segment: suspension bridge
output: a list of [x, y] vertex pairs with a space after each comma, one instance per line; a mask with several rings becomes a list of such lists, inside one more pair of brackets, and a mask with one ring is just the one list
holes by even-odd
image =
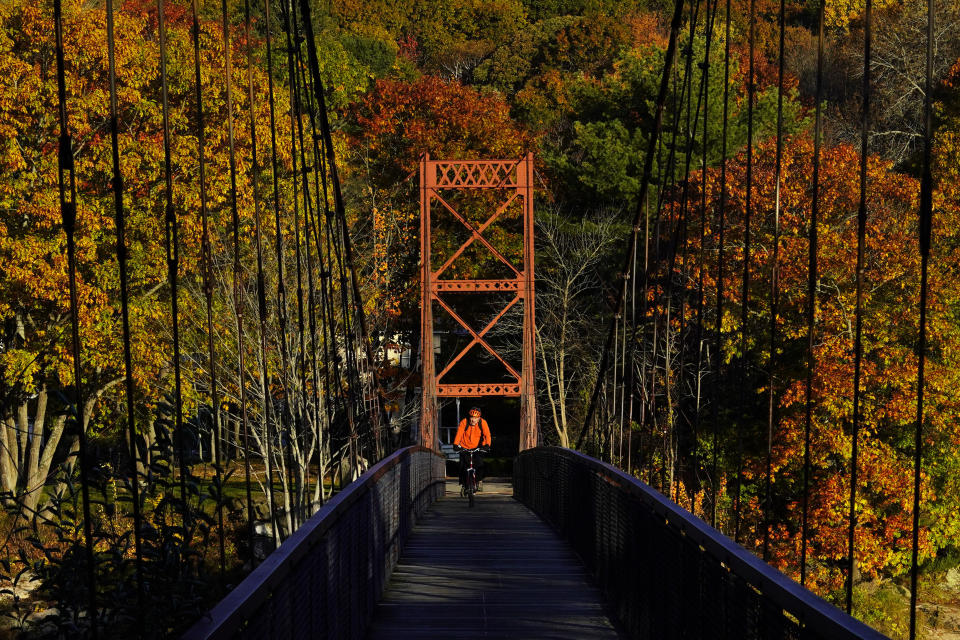
[[[743, 467], [728, 485], [734, 496], [725, 504], [717, 474], [718, 425], [738, 401], [715, 382], [710, 412], [696, 408], [689, 432], [654, 456], [656, 407], [647, 390], [657, 384], [657, 331], [671, 332], [671, 312], [680, 318], [679, 341], [697, 335], [686, 361], [696, 376], [745, 380], [750, 324], [777, 358], [779, 225], [774, 232], [770, 272], [750, 272], [751, 213], [780, 208], [782, 143], [784, 3], [779, 12], [779, 92], [774, 201], [753, 200], [754, 16], [751, 2], [747, 88], [746, 201], [737, 251], [742, 257], [739, 336], [724, 335], [725, 232], [730, 233], [726, 184], [730, 9], [716, 0], [676, 0], [658, 93], [651, 115], [637, 209], [625, 239], [619, 282], [609, 287], [609, 320], [577, 449], [546, 446], [538, 411], [535, 249], [535, 158], [478, 159], [422, 157], [419, 165], [420, 245], [419, 389], [414, 444], [394, 440], [380, 373], [387, 341], [370, 330], [340, 176], [309, 1], [244, 3], [244, 24], [231, 25], [223, 2], [221, 35], [223, 91], [212, 114], [202, 68], [199, 2], [188, 13], [193, 59], [189, 118], [170, 118], [164, 0], [157, 3], [158, 80], [163, 96], [164, 181], [159, 192], [172, 348], [169, 440], [152, 446], [142, 439], [131, 344], [126, 192], [117, 99], [112, 0], [106, 1], [110, 88], [111, 179], [121, 311], [131, 526], [125, 577], [132, 598], [119, 618], [108, 598], [106, 557], [93, 507], [101, 493], [85, 428], [77, 428], [78, 522], [73, 633], [109, 637], [112, 624], [148, 632], [162, 529], [144, 501], [155, 480], [139, 480], [144, 463], [169, 470], [170, 541], [181, 569], [192, 566], [186, 539], [214, 541], [213, 562], [226, 596], [195, 619], [184, 638], [334, 638], [393, 637], [884, 638], [850, 615], [857, 526], [857, 434], [861, 397], [861, 293], [868, 194], [864, 153], [859, 214], [852, 473], [845, 572], [846, 613], [806, 589], [812, 390], [816, 322], [823, 18], [822, 2], [809, 237], [804, 477], [796, 502], [802, 506], [799, 582], [770, 565], [771, 451], [777, 432], [775, 365], [768, 366], [770, 403], [761, 489], [760, 554], [742, 547]], [[448, 476], [440, 432], [445, 398], [518, 398], [517, 423], [497, 427], [520, 434], [511, 477], [489, 483], [471, 510]], [[91, 396], [81, 322], [80, 206], [60, 0], [54, 0], [59, 138], [59, 191], [69, 273], [74, 408], [85, 407]], [[929, 67], [919, 219], [921, 287], [910, 638], [916, 633], [927, 269], [931, 216]], [[688, 239], [685, 215], [694, 216], [693, 161], [698, 160], [706, 182], [709, 117], [722, 121], [719, 204], [709, 226], [716, 239], [715, 325], [708, 325], [703, 262], [707, 244], [707, 189], [700, 190], [700, 239]], [[206, 372], [190, 390], [209, 411], [211, 505], [201, 506], [183, 378], [186, 365]], [[227, 468], [232, 459], [244, 481], [239, 534], [248, 552], [243, 572], [228, 568]], [[683, 509], [666, 452], [687, 449], [704, 502]], [[194, 207], [178, 199], [173, 149], [176, 135], [188, 136], [196, 169]], [[439, 368], [437, 315], [445, 315], [470, 342]], [[203, 341], [182, 351], [183, 290], [192, 282]], [[454, 371], [473, 347], [504, 370], [490, 379], [470, 379]], [[769, 279], [769, 326], [748, 322], [752, 278]], [[252, 11], [259, 20], [267, 68], [265, 92], [254, 82]], [[723, 114], [706, 113], [707, 73], [724, 74]], [[698, 24], [707, 25], [704, 60], [682, 45], [684, 12], [689, 10], [690, 42]], [[454, 298], [493, 301], [495, 312], [478, 325]], [[474, 278], [453, 266], [465, 256], [495, 265], [496, 276]], [[242, 129], [252, 150], [240, 163], [234, 155], [241, 101], [249, 116]], [[493, 339], [502, 320], [518, 309], [511, 351]], [[237, 87], [231, 52], [238, 46], [247, 54], [246, 87]], [[215, 166], [210, 130], [219, 116], [228, 124]], [[253, 217], [243, 221], [238, 182], [249, 183]], [[865, 58], [864, 147], [869, 125], [869, 38]], [[676, 97], [673, 131], [662, 130], [672, 86]], [[215, 179], [226, 185], [222, 208], [207, 193]], [[503, 225], [516, 241], [509, 251], [492, 238]], [[231, 457], [225, 434], [234, 427], [242, 459]], [[710, 64], [710, 46], [726, 46], [721, 70]], [[710, 43], [718, 20], [726, 23], [725, 43]], [[260, 481], [266, 506], [259, 511], [251, 494]], [[714, 441], [709, 456], [695, 447], [710, 432]], [[323, 482], [337, 473], [336, 490], [330, 496]], [[282, 76], [290, 95], [274, 90]], [[224, 351], [227, 333], [238, 345]], [[723, 353], [737, 341], [740, 355]], [[696, 87], [691, 68], [703, 70]]]

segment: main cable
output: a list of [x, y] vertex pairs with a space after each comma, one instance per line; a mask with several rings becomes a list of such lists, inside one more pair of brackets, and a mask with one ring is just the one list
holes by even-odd
[[708, 0], [707, 11], [704, 59], [701, 67], [703, 79], [702, 84], [704, 107], [703, 130], [702, 138], [700, 218], [699, 243], [700, 248], [697, 291], [698, 289], [696, 316], [697, 333], [696, 408], [694, 429], [695, 435], [693, 445], [692, 459], [695, 465], [696, 488], [700, 486], [699, 440], [701, 412], [701, 382], [702, 378], [704, 342], [703, 329], [705, 256], [707, 205], [707, 162], [709, 110], [710, 55], [716, 15], [719, 9], [719, 0], [715, 0], [711, 7], [710, 0]]
[[[270, 407], [273, 399], [268, 387], [267, 325], [266, 283], [263, 262], [263, 252], [261, 232], [259, 184], [261, 177], [258, 155], [253, 74], [253, 51], [250, 10], [250, 0], [244, 0], [244, 33], [247, 45], [249, 120], [251, 143], [251, 176], [254, 210], [254, 233], [255, 237], [257, 297], [260, 338], [262, 411], [265, 436], [269, 439], [270, 423]], [[251, 485], [251, 475], [249, 433], [248, 424], [244, 420], [244, 465], [248, 519], [248, 535], [252, 561], [253, 556], [255, 529]]]
[[715, 326], [715, 375], [714, 386], [712, 468], [711, 477], [712, 487], [711, 526], [717, 527], [718, 488], [717, 484], [720, 410], [721, 393], [720, 386], [723, 361], [722, 327], [724, 287], [723, 287], [725, 247], [725, 213], [728, 195], [726, 178], [729, 110], [730, 33], [731, 29], [731, 1], [726, 0], [725, 13], [724, 85], [723, 94], [721, 159], [720, 182], [720, 200], [718, 208], [718, 266]]
[[114, 17], [113, 0], [106, 0], [106, 15], [108, 62], [111, 148], [113, 175], [111, 179], [114, 198], [116, 233], [116, 251], [119, 273], [121, 316], [128, 435], [131, 460], [131, 493], [134, 528], [134, 545], [137, 592], [137, 621], [139, 629], [144, 629], [145, 600], [142, 543], [142, 520], [139, 485], [139, 460], [134, 405], [134, 388], [129, 313], [128, 253], [126, 243], [126, 219], [123, 194], [124, 189], [120, 163], [118, 113], [117, 104]]
[[927, 330], [928, 266], [931, 248], [933, 183], [931, 162], [933, 129], [932, 94], [934, 88], [932, 76], [933, 64], [934, 1], [927, 0], [927, 28], [924, 112], [924, 143], [922, 161], [919, 224], [919, 244], [921, 260], [920, 315], [918, 355], [917, 400], [917, 415], [914, 448], [914, 490], [912, 510], [911, 595], [910, 602], [910, 640], [915, 640], [917, 633], [918, 568], [923, 431], [925, 367], [927, 344]]
[[72, 346], [74, 365], [75, 407], [74, 416], [78, 430], [79, 457], [84, 536], [85, 570], [87, 580], [91, 637], [95, 640], [98, 636], [98, 618], [93, 540], [89, 487], [89, 463], [87, 437], [83, 417], [84, 398], [82, 384], [82, 373], [79, 331], [79, 303], [77, 287], [77, 268], [75, 236], [77, 211], [76, 180], [72, 137], [69, 128], [66, 106], [66, 92], [62, 13], [62, 0], [54, 0], [54, 22], [56, 47], [58, 112], [60, 131], [58, 151], [58, 184], [62, 226], [67, 242], [68, 272], [72, 338]]
[[860, 171], [860, 197], [857, 221], [856, 303], [855, 318], [854, 375], [851, 460], [847, 568], [846, 585], [846, 611], [851, 614], [853, 603], [853, 576], [855, 568], [855, 532], [857, 523], [856, 508], [856, 500], [858, 476], [858, 455], [861, 402], [862, 318], [862, 298], [865, 240], [867, 213], [867, 171], [870, 106], [872, 6], [872, 0], [866, 0], [864, 23], [864, 65]]
[[824, 35], [825, 25], [825, 0], [818, 0], [818, 29], [815, 110], [814, 145], [811, 214], [808, 245], [809, 252], [807, 306], [807, 365], [805, 391], [805, 406], [803, 482], [801, 536], [801, 585], [805, 586], [807, 571], [808, 528], [810, 479], [811, 473], [811, 441], [813, 402], [813, 379], [816, 363], [814, 350], [818, 272], [818, 222], [820, 198], [820, 168], [822, 115], [821, 108], [823, 85]]
[[771, 263], [770, 302], [770, 335], [768, 367], [768, 424], [766, 462], [765, 495], [763, 521], [762, 558], [768, 561], [770, 516], [772, 496], [772, 452], [774, 432], [776, 425], [776, 404], [777, 400], [775, 388], [776, 380], [775, 374], [777, 339], [777, 310], [779, 290], [779, 254], [780, 232], [781, 190], [783, 147], [783, 101], [784, 79], [785, 17], [785, 0], [780, 0], [779, 15], [778, 97], [777, 105], [775, 177], [775, 198], [773, 252]]
[[[284, 272], [285, 259], [280, 207], [279, 176], [280, 172], [277, 149], [277, 133], [275, 95], [273, 72], [272, 30], [270, 8], [271, 0], [263, 0], [266, 44], [268, 93], [271, 145], [271, 162], [275, 227], [275, 248], [277, 267], [277, 318], [282, 371], [281, 380], [284, 389], [283, 418], [282, 423], [291, 424], [291, 415], [290, 404], [292, 395], [289, 377], [290, 369], [287, 339], [287, 299]], [[272, 436], [268, 425], [265, 426], [266, 444], [264, 450], [265, 476], [267, 484], [266, 496], [271, 522], [273, 543], [277, 539], [274, 513]]]
[[749, 302], [753, 173], [753, 150], [755, 83], [755, 34], [756, 12], [755, 0], [750, 0], [748, 46], [749, 64], [747, 94], [747, 144], [743, 263], [740, 334], [740, 363], [739, 367], [741, 423], [736, 434], [736, 475], [734, 503], [734, 542], [739, 542], [742, 508], [743, 462], [743, 429], [748, 421], [747, 400], [748, 373], [747, 368], [747, 324], [749, 317]]
[[164, 160], [165, 222], [165, 249], [171, 300], [171, 315], [174, 380], [174, 430], [177, 443], [180, 493], [184, 532], [184, 544], [186, 544], [190, 520], [186, 479], [187, 471], [182, 401], [182, 384], [179, 315], [179, 221], [173, 202], [171, 139], [169, 115], [169, 97], [167, 73], [167, 51], [164, 0], [157, 0], [160, 59]]
[[[202, 229], [201, 252], [203, 276], [203, 287], [206, 304], [206, 312], [209, 366], [212, 428], [216, 444], [215, 448], [217, 482], [219, 491], [223, 488], [220, 482], [219, 457], [223, 442], [220, 430], [218, 389], [216, 369], [217, 363], [213, 334], [213, 276], [212, 251], [209, 228], [205, 171], [205, 132], [204, 128], [200, 52], [199, 0], [192, 0], [192, 36], [194, 47], [194, 78], [196, 102], [200, 204]], [[224, 539], [222, 523], [222, 500], [218, 499], [219, 565], [221, 581], [225, 575], [225, 560]]]

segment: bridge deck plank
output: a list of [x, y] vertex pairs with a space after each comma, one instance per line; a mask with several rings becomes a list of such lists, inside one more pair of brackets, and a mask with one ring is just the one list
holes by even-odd
[[447, 496], [429, 509], [413, 531], [382, 598], [375, 611], [368, 636], [371, 640], [413, 638], [621, 638], [605, 611], [599, 590], [590, 582], [580, 560], [550, 527], [506, 492], [485, 491], [477, 496], [476, 506], [472, 509], [448, 487]]

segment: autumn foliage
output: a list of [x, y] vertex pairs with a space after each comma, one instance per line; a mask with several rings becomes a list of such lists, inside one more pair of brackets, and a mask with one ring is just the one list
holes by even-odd
[[[669, 14], [661, 4], [607, 0], [337, 0], [314, 7], [319, 59], [364, 302], [373, 336], [411, 346], [419, 332], [419, 159], [436, 159], [516, 158], [534, 152], [538, 230], [540, 416], [556, 415], [556, 442], [571, 445], [582, 435], [590, 451], [626, 468], [705, 519], [717, 485], [718, 528], [761, 554], [766, 530], [770, 563], [799, 578], [806, 422], [808, 239], [811, 216], [816, 33], [815, 4], [787, 2], [783, 156], [779, 182], [776, 171], [778, 3], [734, 1], [726, 85], [722, 9], [712, 27], [709, 60], [703, 11], [691, 38], [686, 12], [646, 202], [638, 202], [668, 38]], [[43, 509], [54, 481], [53, 471], [77, 445], [66, 418], [74, 385], [65, 253], [57, 185], [58, 106], [50, 6], [16, 0], [0, 4], [0, 497], [11, 511]], [[278, 11], [273, 18], [273, 60], [265, 58], [266, 20], [257, 13], [248, 44], [238, 3], [230, 3], [231, 47], [224, 52], [218, 6], [201, 10], [200, 75], [204, 110], [207, 202], [214, 260], [213, 325], [224, 399], [235, 403], [241, 389], [258, 389], [260, 369], [279, 371], [280, 343], [295, 353], [299, 339], [280, 334], [278, 271], [290, 278], [316, 265], [299, 253], [301, 238], [320, 233], [331, 196], [314, 176], [315, 229], [294, 209], [291, 140], [298, 129]], [[877, 1], [873, 130], [868, 154], [856, 547], [857, 585], [901, 579], [909, 569], [918, 358], [920, 90], [921, 3]], [[812, 394], [807, 587], [836, 599], [845, 581], [851, 470], [859, 150], [862, 0], [827, 0], [824, 135], [821, 155]], [[67, 109], [78, 178], [78, 281], [84, 390], [83, 426], [97, 440], [105, 466], [123, 461], [123, 375], [108, 112], [106, 28], [101, 3], [64, 0]], [[919, 557], [923, 563], [960, 552], [960, 59], [960, 12], [938, 0], [942, 18], [934, 77], [934, 240], [931, 258]], [[132, 346], [139, 429], [150, 442], [173, 385], [172, 336], [164, 241], [164, 158], [156, 5], [146, 0], [129, 0], [116, 10], [118, 105], [130, 257]], [[185, 411], [198, 426], [209, 391], [201, 247], [197, 122], [189, 3], [167, 0], [173, 206], [178, 214]], [[634, 422], [614, 420], [616, 391], [605, 387], [594, 431], [581, 434], [610, 311], [619, 292], [630, 221], [640, 206], [647, 240], [633, 285], [639, 321]], [[228, 124], [234, 126], [244, 317], [238, 334], [234, 305]], [[254, 211], [261, 213], [271, 348], [261, 364], [257, 349]], [[435, 263], [464, 242], [438, 207]], [[475, 193], [456, 202], [470, 221], [484, 221], [495, 196]], [[381, 379], [398, 384], [394, 399], [412, 395], [417, 375], [384, 365]], [[447, 277], [475, 277], [491, 265], [468, 251]], [[287, 333], [309, 295], [286, 284]], [[506, 256], [518, 256], [519, 236], [501, 228], [488, 235]], [[725, 188], [722, 300], [717, 299], [721, 192]], [[232, 62], [234, 118], [229, 124], [223, 73], [226, 54]], [[275, 85], [276, 177], [267, 97], [270, 68]], [[771, 374], [773, 405], [769, 498], [766, 449]], [[747, 44], [750, 5], [759, 12], [753, 61]], [[747, 192], [747, 127], [753, 128], [752, 185]], [[777, 280], [774, 348], [769, 347], [774, 266]], [[253, 105], [247, 91], [247, 44], [253, 45]], [[253, 174], [251, 111], [257, 132], [259, 175]], [[718, 302], [722, 306], [720, 354], [713, 336]], [[751, 261], [743, 265], [749, 197]], [[747, 110], [750, 62], [754, 66], [755, 104]], [[273, 177], [283, 221], [273, 225]], [[414, 416], [407, 415], [396, 441], [409, 437]], [[740, 290], [745, 265], [750, 275], [747, 301]], [[267, 394], [286, 392], [277, 373]], [[722, 185], [722, 136], [729, 156]], [[234, 370], [241, 347], [248, 370]], [[617, 343], [621, 368], [628, 342]]]

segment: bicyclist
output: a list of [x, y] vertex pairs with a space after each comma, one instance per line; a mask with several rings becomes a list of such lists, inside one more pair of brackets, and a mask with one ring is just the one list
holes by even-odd
[[[453, 445], [465, 449], [474, 449], [478, 447], [489, 447], [492, 442], [490, 431], [486, 420], [481, 417], [481, 410], [477, 407], [472, 407], [469, 411], [468, 417], [460, 421]], [[483, 457], [480, 451], [473, 453], [474, 467], [478, 484], [483, 478]], [[460, 451], [460, 484], [466, 486], [466, 474], [469, 462], [467, 452]]]

